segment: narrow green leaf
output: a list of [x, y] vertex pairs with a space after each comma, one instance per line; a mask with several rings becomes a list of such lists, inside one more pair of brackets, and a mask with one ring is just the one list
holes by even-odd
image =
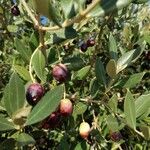
[[108, 115], [106, 119], [108, 128], [113, 132], [119, 131], [122, 127], [123, 129], [123, 124], [120, 124], [118, 120], [113, 116], [112, 115]]
[[117, 68], [116, 63], [114, 59], [111, 59], [108, 63], [106, 67], [107, 74], [112, 78], [115, 78], [117, 74]]
[[114, 85], [118, 88], [132, 88], [136, 86], [136, 84], [139, 84], [143, 77], [145, 73], [146, 72], [144, 72], [140, 73], [134, 74], [122, 79], [123, 80], [120, 80]]
[[124, 85], [125, 88], [134, 88], [132, 87], [136, 86], [136, 84], [140, 83], [140, 82], [142, 79], [145, 73], [146, 72], [141, 72], [143, 73], [138, 73], [130, 76], [130, 77]]
[[7, 111], [10, 116], [15, 112], [24, 106], [25, 98], [25, 89], [22, 81], [18, 76], [16, 73], [13, 73], [8, 84], [5, 89], [4, 96], [4, 101], [5, 107]]
[[37, 50], [36, 51], [33, 56], [32, 60], [31, 64], [32, 63], [34, 70], [39, 79], [43, 81], [44, 83], [46, 80], [45, 65], [46, 63], [45, 58], [41, 50], [39, 49]]
[[45, 95], [33, 109], [27, 118], [27, 120], [26, 125], [30, 125], [38, 122], [42, 120], [48, 116], [58, 107], [59, 103], [62, 98], [63, 94], [63, 90], [64, 88], [63, 86], [59, 86], [54, 89], [46, 93]]
[[129, 126], [135, 130], [136, 128], [136, 116], [135, 105], [135, 101], [133, 97], [133, 96], [130, 91], [127, 91], [127, 93], [125, 99], [124, 106], [124, 110], [126, 121]]
[[73, 116], [79, 115], [84, 113], [86, 111], [87, 107], [87, 105], [81, 102], [78, 102], [74, 107]]
[[19, 134], [17, 139], [15, 140], [19, 143], [16, 143], [20, 146], [23, 146], [31, 144], [34, 144], [36, 142], [30, 135], [25, 133], [20, 133], [22, 134]]
[[150, 140], [150, 126], [149, 126], [144, 125], [140, 126], [140, 128], [146, 140]]
[[29, 62], [30, 58], [32, 54], [32, 52], [30, 51], [31, 50], [24, 46], [26, 45], [20, 40], [16, 38], [15, 41], [15, 46], [17, 50], [20, 54], [24, 60], [24, 61]]
[[0, 131], [3, 131], [15, 129], [14, 124], [13, 123], [8, 121], [7, 119], [1, 116], [0, 117]]
[[13, 67], [16, 72], [20, 75], [20, 78], [21, 76], [24, 80], [29, 81], [31, 80], [30, 75], [28, 71], [25, 67], [17, 65], [14, 65]]
[[84, 79], [88, 74], [90, 70], [91, 67], [89, 66], [85, 66], [87, 67], [84, 67], [75, 73], [75, 77], [73, 78], [80, 80]]
[[99, 89], [100, 87], [98, 82], [96, 78], [95, 78], [91, 80], [89, 89], [90, 91], [90, 95], [91, 93], [92, 98], [96, 97], [99, 91]]
[[117, 108], [118, 102], [118, 98], [116, 94], [114, 94], [111, 98], [108, 103], [109, 107], [116, 113], [117, 113]]
[[146, 94], [148, 95], [142, 95], [138, 98], [137, 99], [135, 102], [136, 115], [137, 119], [139, 117], [146, 112], [147, 112], [150, 107], [150, 94]]
[[[59, 19], [60, 19], [58, 15], [58, 10], [56, 9], [57, 7], [54, 6], [54, 4], [52, 3], [52, 1], [49, 1], [49, 5], [48, 6], [49, 6], [49, 19], [52, 20], [56, 25], [58, 25], [59, 27], [61, 27], [61, 23], [59, 22]], [[43, 2], [42, 3], [43, 3]], [[59, 19], [58, 18], [59, 18]]]
[[68, 63], [69, 64], [68, 67], [70, 70], [78, 71], [80, 69], [84, 67], [84, 62], [81, 58], [77, 56], [72, 56], [74, 57], [66, 58], [68, 59], [64, 60], [64, 63]]
[[74, 10], [73, 0], [61, 0], [61, 6], [63, 10], [63, 12], [65, 16], [66, 19], [68, 19], [74, 16], [75, 13]]
[[97, 4], [93, 10], [88, 14], [90, 17], [103, 16], [113, 11], [117, 11], [125, 7], [130, 4], [132, 0], [123, 0], [125, 1], [121, 0], [111, 0], [107, 1], [103, 0], [98, 3], [100, 4]]
[[148, 111], [146, 111], [141, 115], [139, 115], [141, 116], [137, 118], [141, 120], [142, 120], [146, 118], [150, 115], [150, 107], [146, 110]]
[[33, 32], [30, 37], [29, 42], [30, 42], [30, 46], [33, 50], [37, 48], [35, 47], [38, 47], [39, 42], [37, 41], [39, 40], [37, 34], [37, 32]]
[[110, 33], [109, 40], [109, 50], [111, 58], [115, 60], [115, 62], [118, 58], [117, 51], [117, 44], [115, 39], [112, 34], [113, 33]]
[[143, 51], [143, 47], [141, 48], [129, 51], [124, 54], [118, 59], [117, 64], [117, 73], [118, 73], [124, 69], [137, 59]]
[[105, 86], [106, 84], [106, 72], [104, 68], [104, 66], [99, 57], [96, 61], [95, 67], [95, 71], [96, 77], [99, 82], [104, 84]]

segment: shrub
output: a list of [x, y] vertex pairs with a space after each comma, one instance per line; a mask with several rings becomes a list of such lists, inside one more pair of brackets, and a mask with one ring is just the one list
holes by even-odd
[[[146, 0], [111, 0], [107, 1], [103, 0], [55, 0], [51, 1], [47, 0], [18, 0], [15, 2], [1, 0], [0, 3], [0, 109], [0, 149], [73, 149], [77, 150], [82, 149], [148, 149], [148, 145], [150, 138], [150, 123], [149, 121], [150, 109], [149, 77], [150, 61], [150, 7]], [[30, 100], [35, 100], [33, 105]], [[81, 128], [81, 124], [87, 124]]]

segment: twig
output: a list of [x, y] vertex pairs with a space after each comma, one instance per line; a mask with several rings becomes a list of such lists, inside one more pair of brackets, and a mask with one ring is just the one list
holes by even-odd
[[37, 20], [29, 8], [26, 2], [24, 1], [26, 0], [21, 0], [21, 2], [28, 14], [36, 26], [38, 26], [38, 21]]

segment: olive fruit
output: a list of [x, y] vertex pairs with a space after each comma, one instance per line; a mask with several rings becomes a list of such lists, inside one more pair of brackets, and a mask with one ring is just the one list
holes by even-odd
[[80, 48], [82, 52], [86, 52], [88, 47], [87, 44], [88, 43], [85, 43], [81, 44]]
[[89, 47], [93, 47], [95, 45], [95, 41], [94, 38], [91, 38], [87, 40], [87, 46]]
[[54, 66], [52, 72], [53, 77], [58, 81], [61, 83], [66, 81], [68, 76], [68, 70], [66, 66], [67, 65], [61, 64], [57, 64], [59, 65]]
[[47, 129], [53, 129], [59, 125], [61, 117], [60, 118], [60, 114], [57, 110], [56, 112], [54, 112], [42, 122], [42, 128]]
[[41, 99], [44, 94], [44, 90], [43, 86], [38, 83], [32, 83], [32, 85], [31, 83], [27, 89], [26, 94], [26, 98], [27, 102], [31, 105], [33, 105], [37, 104], [37, 102]]
[[61, 115], [66, 117], [71, 115], [73, 111], [73, 107], [72, 102], [68, 99], [62, 99], [60, 103], [59, 110], [61, 114]]
[[11, 8], [11, 13], [15, 16], [19, 16], [20, 15], [20, 11], [17, 5], [13, 5]]
[[79, 129], [79, 133], [80, 135], [83, 139], [87, 139], [89, 135], [91, 130], [90, 125], [86, 122], [82, 122], [80, 125]]

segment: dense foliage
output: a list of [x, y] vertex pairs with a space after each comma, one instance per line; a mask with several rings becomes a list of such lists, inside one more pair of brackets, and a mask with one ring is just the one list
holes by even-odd
[[150, 84], [149, 80], [150, 74], [150, 6], [147, 0], [76, 0], [23, 0], [11, 1], [1, 0], [0, 3], [0, 150], [27, 149], [41, 149], [80, 150], [118, 149], [128, 150], [132, 149], [141, 150], [147, 150], [149, 146], [150, 134]]

